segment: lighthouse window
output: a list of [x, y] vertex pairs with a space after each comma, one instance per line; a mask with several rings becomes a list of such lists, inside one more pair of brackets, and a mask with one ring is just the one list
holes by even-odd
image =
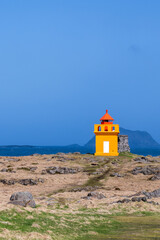
[[106, 126], [105, 129], [105, 131], [108, 131], [108, 126]]
[[115, 127], [113, 125], [112, 130], [113, 131], [115, 131]]
[[101, 126], [99, 126], [98, 129], [98, 131], [101, 131]]

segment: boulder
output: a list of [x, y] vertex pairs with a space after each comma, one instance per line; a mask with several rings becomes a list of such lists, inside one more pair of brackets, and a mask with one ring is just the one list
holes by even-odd
[[9, 202], [10, 204], [19, 205], [24, 207], [29, 206], [33, 208], [37, 207], [36, 206], [35, 202], [31, 193], [29, 192], [17, 192], [13, 194], [12, 194], [10, 198], [10, 202]]

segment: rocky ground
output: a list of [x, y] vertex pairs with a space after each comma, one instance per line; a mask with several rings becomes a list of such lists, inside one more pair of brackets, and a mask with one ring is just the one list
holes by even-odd
[[[128, 153], [122, 153], [117, 157], [96, 157], [90, 154], [82, 155], [78, 153], [68, 154], [59, 153], [54, 155], [43, 155], [35, 154], [31, 156], [15, 157], [0, 157], [0, 204], [0, 211], [13, 210], [35, 212], [39, 214], [43, 212], [55, 214], [59, 211], [69, 214], [76, 214], [83, 209], [90, 211], [93, 210], [100, 214], [116, 214], [123, 210], [127, 211], [127, 213], [131, 213], [143, 211], [154, 213], [160, 212], [160, 157], [146, 156], [148, 157], [139, 156]], [[18, 202], [12, 194], [17, 192], [30, 192], [33, 197], [32, 201], [29, 205], [29, 201], [22, 204], [22, 201]], [[59, 238], [49, 238], [45, 237], [38, 237], [33, 239], [61, 239]], [[96, 238], [99, 239], [108, 239], [106, 238]], [[22, 206], [14, 206], [18, 204]], [[25, 207], [26, 211], [22, 208]]]

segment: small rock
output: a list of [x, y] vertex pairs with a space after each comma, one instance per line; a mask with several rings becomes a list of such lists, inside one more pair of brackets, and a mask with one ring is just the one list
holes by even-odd
[[112, 177], [123, 177], [125, 176], [118, 173], [113, 173], [109, 175]]
[[55, 161], [66, 162], [66, 159], [64, 158], [59, 158]]
[[[88, 191], [86, 192], [91, 191], [92, 191], [96, 190], [100, 188], [99, 186], [88, 186], [84, 187], [79, 187], [71, 189], [70, 192], [75, 192]], [[102, 188], [102, 187], [101, 186], [101, 188]]]
[[50, 206], [54, 205], [59, 202], [53, 197], [49, 198], [48, 198], [46, 202], [47, 205]]
[[30, 171], [34, 172], [37, 168], [38, 167], [30, 167]]
[[38, 178], [38, 182], [44, 183], [44, 179], [40, 178]]
[[20, 159], [14, 158], [6, 158], [5, 160], [13, 162], [17, 162], [21, 160]]
[[4, 168], [3, 169], [2, 168], [0, 172], [8, 172], [8, 169]]
[[160, 173], [156, 174], [148, 179], [149, 180], [153, 181], [158, 180], [160, 180]]
[[47, 206], [52, 206], [58, 203], [58, 201], [53, 201], [55, 200], [47, 202], [46, 201]]
[[107, 198], [101, 193], [95, 192], [92, 192], [88, 193], [89, 194], [85, 197], [81, 197], [84, 199], [97, 198], [98, 199]]
[[131, 201], [130, 199], [124, 198], [126, 199], [118, 200], [117, 203], [127, 203]]
[[146, 202], [147, 200], [147, 198], [145, 197], [134, 197], [130, 200], [133, 202], [140, 202], [141, 201]]
[[42, 170], [41, 174], [43, 175], [47, 173], [46, 170]]

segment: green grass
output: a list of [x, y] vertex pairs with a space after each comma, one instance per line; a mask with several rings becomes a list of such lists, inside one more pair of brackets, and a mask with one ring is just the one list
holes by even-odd
[[90, 165], [85, 167], [83, 171], [89, 173], [87, 174], [91, 174], [95, 172], [99, 166], [98, 164], [95, 166], [90, 166]]
[[108, 168], [108, 169], [103, 172], [103, 173], [99, 175], [95, 175], [94, 177], [90, 177], [88, 180], [83, 186], [102, 186], [103, 185], [100, 181], [106, 178], [110, 171], [110, 168]]
[[136, 154], [133, 154], [129, 152], [122, 152], [118, 154], [120, 155], [118, 156], [125, 157], [133, 158], [137, 156]]
[[[26, 210], [22, 212], [16, 212], [16, 210], [12, 210], [4, 211], [0, 212], [0, 233], [2, 233], [4, 228], [8, 230], [13, 234], [13, 238], [9, 239], [17, 239], [16, 234], [20, 233], [24, 235], [28, 233], [35, 232], [42, 234], [46, 234], [55, 240], [96, 240], [119, 239], [160, 239], [160, 226], [159, 224], [160, 214], [156, 213], [152, 214], [147, 212], [138, 212], [134, 214], [130, 215], [113, 215], [101, 214], [96, 211], [86, 210], [81, 209], [81, 211], [73, 213], [67, 213], [67, 207], [66, 211], [57, 210], [56, 214], [43, 212], [37, 213], [36, 211], [30, 212]], [[7, 239], [7, 236], [2, 236], [4, 237], [0, 239]]]

